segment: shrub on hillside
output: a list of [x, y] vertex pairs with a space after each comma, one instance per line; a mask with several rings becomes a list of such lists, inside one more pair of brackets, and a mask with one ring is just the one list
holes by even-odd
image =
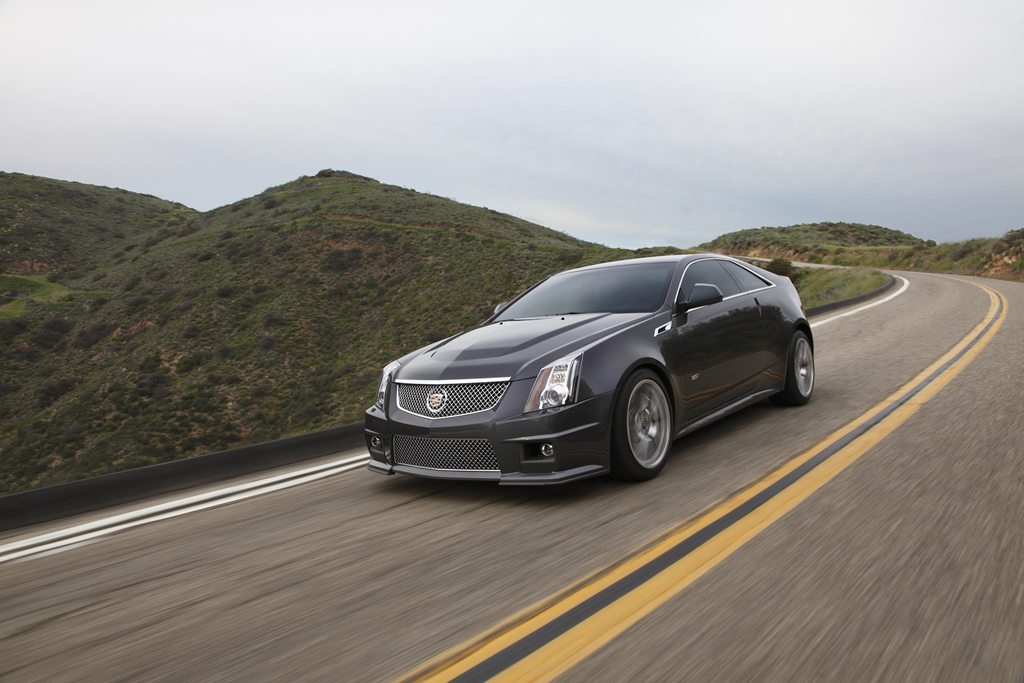
[[156, 299], [158, 303], [165, 303], [171, 300], [181, 291], [181, 287], [171, 287], [160, 294]]
[[145, 373], [154, 373], [161, 366], [161, 360], [159, 354], [150, 354], [143, 358], [139, 366], [139, 371]]
[[0, 342], [6, 341], [25, 331], [28, 327], [27, 323], [23, 320], [19, 318], [9, 318], [7, 319], [0, 319]]
[[950, 254], [949, 259], [955, 262], [962, 260], [973, 252], [976, 246], [974, 240], [969, 240], [958, 245]]
[[50, 405], [69, 391], [74, 388], [75, 383], [72, 379], [62, 378], [55, 381], [43, 385], [37, 393], [37, 399], [39, 407], [45, 407]]
[[286, 326], [288, 321], [283, 317], [275, 312], [270, 312], [263, 318], [263, 328], [268, 329]]
[[780, 258], [775, 258], [763, 267], [768, 271], [784, 277], [791, 277], [794, 270], [791, 261]]
[[46, 348], [51, 348], [61, 341], [66, 334], [73, 328], [73, 322], [60, 318], [49, 318], [42, 323], [32, 341], [37, 345]]
[[154, 246], [174, 235], [174, 231], [167, 228], [161, 228], [158, 232], [147, 239], [144, 244], [147, 249]]
[[180, 374], [186, 374], [204, 363], [208, 356], [206, 352], [202, 351], [197, 351], [180, 359], [176, 365], [176, 371]]
[[98, 323], [89, 327], [80, 334], [73, 344], [83, 350], [88, 349], [111, 334], [117, 329], [117, 325], [110, 323]]
[[360, 262], [362, 255], [362, 249], [357, 247], [349, 250], [343, 250], [335, 249], [328, 253], [323, 262], [323, 265], [325, 269], [335, 273], [341, 273]]
[[255, 307], [259, 302], [259, 297], [255, 296], [251, 294], [247, 294], [240, 299], [236, 304], [238, 309], [242, 311], [248, 311]]

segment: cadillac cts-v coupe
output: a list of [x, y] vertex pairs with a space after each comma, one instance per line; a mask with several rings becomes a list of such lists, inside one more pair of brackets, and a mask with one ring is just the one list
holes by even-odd
[[369, 470], [385, 474], [401, 473], [436, 478], [495, 481], [501, 484], [556, 484], [608, 473], [630, 481], [654, 478], [663, 468], [672, 440], [766, 397], [781, 405], [801, 405], [810, 400], [814, 384], [813, 339], [797, 293], [789, 279], [721, 255], [701, 254], [628, 260], [585, 267], [553, 275], [497, 308], [494, 315], [478, 327], [418, 350], [384, 367], [374, 405], [365, 412]]

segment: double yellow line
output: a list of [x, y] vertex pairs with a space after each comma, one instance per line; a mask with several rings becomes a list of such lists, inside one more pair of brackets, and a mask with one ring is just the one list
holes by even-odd
[[825, 484], [909, 418], [970, 363], [996, 333], [1006, 317], [1007, 303], [1003, 296], [989, 287], [978, 285], [988, 293], [991, 305], [982, 322], [940, 359], [879, 404], [755, 484], [703, 514], [647, 544], [619, 562], [596, 573], [520, 613], [473, 640], [447, 652], [405, 677], [404, 681], [547, 681], [558, 677], [674, 596]]

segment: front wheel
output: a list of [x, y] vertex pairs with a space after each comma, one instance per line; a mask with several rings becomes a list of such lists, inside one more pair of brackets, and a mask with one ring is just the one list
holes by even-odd
[[788, 355], [786, 377], [784, 389], [770, 398], [776, 405], [795, 406], [804, 405], [810, 400], [814, 386], [814, 365], [813, 352], [808, 338], [804, 332], [796, 331], [792, 339]]
[[631, 375], [625, 384], [616, 404], [612, 432], [611, 462], [613, 475], [620, 479], [636, 481], [648, 480], [657, 476], [663, 468], [672, 439], [672, 417], [666, 393], [657, 375], [649, 370], [641, 369]]

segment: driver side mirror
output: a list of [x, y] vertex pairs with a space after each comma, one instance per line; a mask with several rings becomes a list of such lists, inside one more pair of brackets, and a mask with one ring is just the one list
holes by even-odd
[[494, 311], [494, 315], [498, 314], [509, 306], [509, 302], [503, 302], [496, 305]]
[[675, 308], [675, 313], [682, 313], [698, 307], [714, 304], [723, 301], [723, 295], [720, 289], [716, 285], [704, 283], [696, 283], [692, 290], [689, 299], [685, 301], [677, 301]]

